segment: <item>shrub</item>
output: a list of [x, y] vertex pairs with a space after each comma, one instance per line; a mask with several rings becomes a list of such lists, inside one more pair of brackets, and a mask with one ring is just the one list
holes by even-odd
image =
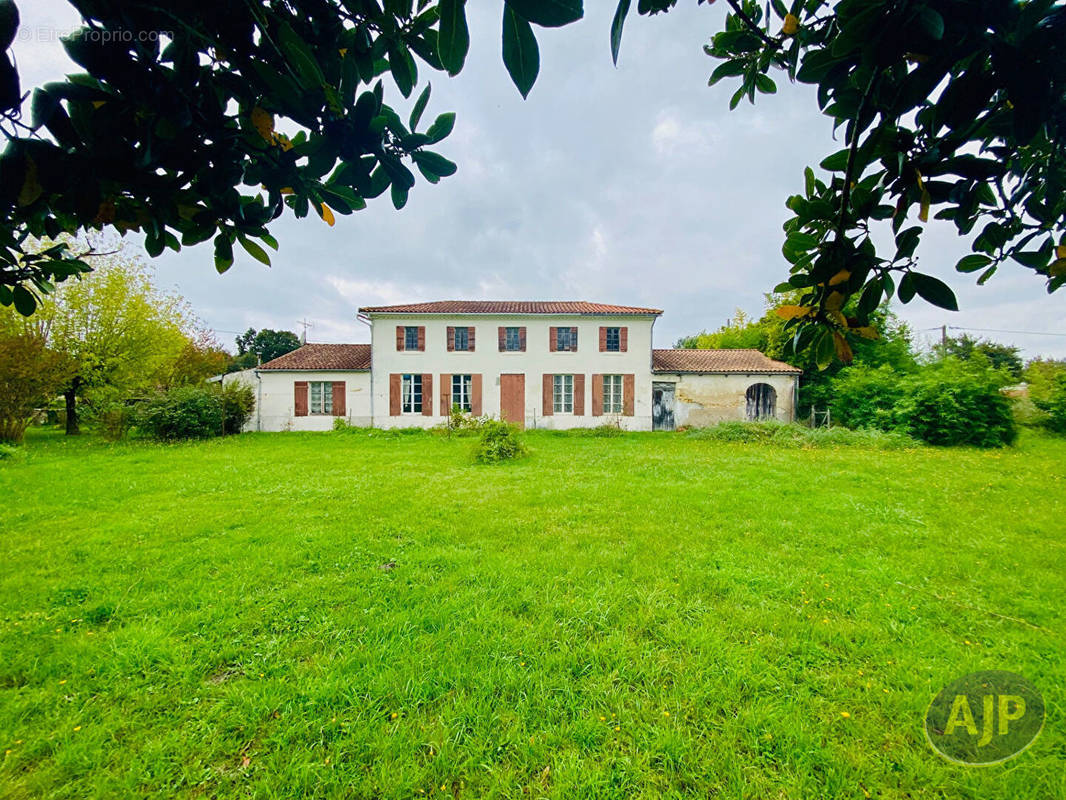
[[730, 421], [720, 423], [712, 427], [690, 430], [685, 434], [692, 438], [738, 443], [763, 443], [786, 447], [841, 447], [856, 446], [882, 450], [901, 449], [918, 446], [922, 443], [900, 432], [885, 432], [871, 429], [855, 430], [839, 427], [813, 429], [796, 423], [788, 424], [771, 420], [758, 422]]
[[220, 394], [224, 420], [223, 424], [225, 433], [230, 434], [240, 433], [244, 425], [251, 415], [255, 406], [255, 398], [252, 386], [238, 381], [232, 381], [223, 385]]
[[222, 431], [224, 419], [222, 405], [219, 392], [205, 386], [187, 386], [174, 389], [150, 402], [141, 415], [139, 425], [151, 435], [158, 439], [169, 440], [191, 438], [202, 438], [219, 435]]
[[525, 455], [528, 451], [519, 434], [518, 428], [510, 423], [489, 419], [485, 419], [480, 422], [480, 437], [474, 449], [475, 460], [481, 463], [496, 463], [517, 458]]
[[1046, 398], [1034, 398], [1034, 403], [1039, 409], [1047, 414], [1044, 424], [1051, 431], [1062, 434], [1066, 434], [1066, 372], [1054, 377], [1048, 390]]
[[134, 415], [131, 409], [124, 403], [115, 402], [108, 404], [96, 412], [96, 419], [101, 436], [107, 441], [117, 441], [124, 438], [133, 424]]
[[12, 460], [22, 455], [22, 451], [14, 445], [0, 441], [0, 461], [7, 460]]
[[889, 366], [874, 368], [859, 365], [845, 369], [833, 382], [833, 400], [830, 407], [832, 422], [851, 428], [869, 428], [888, 431], [896, 428], [895, 409], [902, 397], [903, 391], [900, 375]]
[[950, 358], [926, 367], [902, 381], [902, 397], [895, 408], [895, 417], [899, 428], [933, 445], [972, 445], [980, 447], [997, 447], [1011, 444], [1017, 438], [1017, 429], [1009, 399], [1000, 392], [1004, 381], [1004, 374], [998, 370], [975, 368]]

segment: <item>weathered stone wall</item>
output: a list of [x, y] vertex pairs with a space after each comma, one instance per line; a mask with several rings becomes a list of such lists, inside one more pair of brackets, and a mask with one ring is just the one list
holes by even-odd
[[754, 384], [765, 383], [773, 387], [776, 392], [775, 416], [779, 421], [788, 422], [793, 420], [796, 376], [788, 374], [666, 374], [656, 373], [653, 378], [657, 382], [675, 382], [675, 420], [677, 426], [705, 427], [726, 420], [746, 420], [746, 390]]

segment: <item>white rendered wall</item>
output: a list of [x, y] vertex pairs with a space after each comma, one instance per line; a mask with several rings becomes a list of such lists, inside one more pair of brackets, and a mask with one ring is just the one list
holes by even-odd
[[346, 398], [344, 419], [350, 424], [363, 427], [371, 425], [370, 396], [371, 375], [369, 371], [283, 371], [259, 370], [259, 382], [255, 377], [255, 370], [247, 370], [239, 375], [250, 375], [241, 379], [250, 384], [256, 394], [257, 404], [256, 409], [244, 430], [279, 431], [289, 430], [308, 431], [322, 431], [332, 429], [336, 417], [331, 415], [312, 414], [296, 417], [294, 407], [295, 399], [294, 384], [298, 381], [344, 381]]

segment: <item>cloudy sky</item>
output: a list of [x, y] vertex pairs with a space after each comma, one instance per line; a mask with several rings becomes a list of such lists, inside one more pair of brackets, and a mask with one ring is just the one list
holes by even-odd
[[[689, 3], [665, 16], [629, 19], [617, 69], [611, 63], [607, 36], [614, 2], [589, 2], [585, 20], [561, 30], [538, 30], [542, 70], [530, 97], [523, 102], [501, 65], [499, 37], [501, 2], [470, 3], [471, 52], [459, 78], [421, 71], [434, 85], [427, 117], [449, 110], [458, 113], [454, 134], [436, 148], [459, 164], [459, 173], [434, 187], [420, 180], [403, 212], [395, 212], [386, 196], [330, 228], [316, 217], [278, 220], [271, 229], [282, 245], [268, 269], [243, 254], [225, 276], [214, 273], [210, 243], [157, 258], [155, 265], [161, 284], [178, 289], [231, 349], [234, 331], [268, 327], [298, 330], [297, 320], [311, 320], [310, 341], [368, 342], [366, 328], [354, 320], [360, 305], [441, 299], [576, 299], [653, 306], [666, 310], [655, 329], [656, 347], [670, 347], [679, 336], [720, 326], [738, 307], [758, 314], [766, 291], [788, 276], [781, 249], [786, 197], [802, 189], [802, 169], [839, 148], [808, 87], [779, 81], [779, 94], [728, 112], [728, 81], [709, 89], [705, 83], [714, 65], [700, 47], [722, 23], [724, 3], [709, 7]], [[923, 269], [946, 279], [956, 289], [962, 312], [949, 313], [915, 302], [895, 309], [928, 342], [940, 324], [1017, 332], [975, 333], [1021, 346], [1026, 355], [1066, 356], [1066, 337], [1021, 332], [1066, 333], [1066, 293], [1048, 297], [1042, 282], [1020, 267], [1007, 267], [983, 288], [951, 268], [967, 250], [945, 223], [934, 223], [919, 252]], [[23, 23], [15, 49], [25, 89], [72, 71], [57, 38], [79, 22], [65, 0], [19, 2]], [[400, 111], [411, 106], [391, 87], [391, 103]]]

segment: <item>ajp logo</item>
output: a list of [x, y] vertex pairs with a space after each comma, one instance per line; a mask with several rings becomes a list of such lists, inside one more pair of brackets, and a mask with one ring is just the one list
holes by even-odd
[[1018, 755], [1031, 745], [1043, 728], [1045, 709], [1043, 698], [1031, 683], [1017, 674], [1005, 671], [984, 671], [966, 675], [947, 686], [935, 697], [926, 713], [925, 722], [926, 738], [937, 753], [953, 762], [971, 765], [988, 765], [1005, 761]]

